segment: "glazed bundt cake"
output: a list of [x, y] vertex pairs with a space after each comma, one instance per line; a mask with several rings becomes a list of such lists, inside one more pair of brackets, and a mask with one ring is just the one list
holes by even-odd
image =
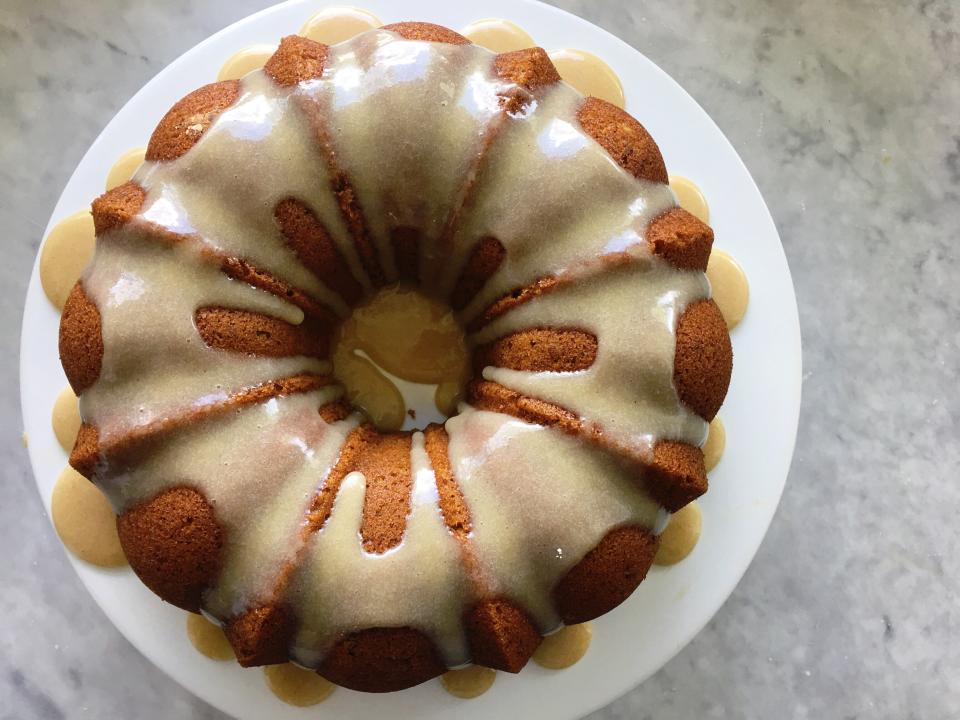
[[[494, 56], [446, 27], [401, 22], [329, 48], [298, 36], [285, 38], [262, 72], [202, 87], [176, 103], [158, 124], [135, 179], [93, 201], [97, 253], [62, 312], [59, 350], [68, 379], [81, 400], [83, 424], [69, 461], [111, 498], [125, 554], [143, 582], [166, 601], [220, 621], [243, 666], [295, 661], [346, 687], [379, 693], [409, 687], [468, 661], [516, 673], [548, 632], [609, 612], [632, 593], [651, 566], [664, 518], [707, 490], [700, 443], [727, 390], [732, 360], [728, 334], [704, 276], [713, 238], [710, 228], [677, 206], [658, 147], [641, 125], [623, 110], [570, 89], [538, 47]], [[467, 332], [475, 371], [457, 415], [419, 431], [381, 432], [347, 402], [329, 364], [331, 334], [361, 299], [400, 281], [451, 305]]]

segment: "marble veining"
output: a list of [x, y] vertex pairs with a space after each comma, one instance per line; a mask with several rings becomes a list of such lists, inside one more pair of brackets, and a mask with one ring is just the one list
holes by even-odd
[[[957, 526], [960, 413], [960, 252], [956, 248], [960, 179], [960, 13], [950, 0], [888, 3], [762, 0], [656, 3], [561, 1], [555, 3], [604, 27], [640, 49], [678, 80], [704, 106], [737, 148], [763, 191], [781, 233], [796, 285], [804, 340], [804, 403], [795, 459], [782, 504], [759, 554], [730, 600], [701, 634], [649, 681], [591, 717], [595, 720], [646, 717], [944, 718], [960, 716], [960, 543]], [[70, 172], [101, 128], [134, 91], [180, 53], [222, 27], [268, 4], [252, 0], [166, 3], [108, 0], [97, 5], [13, 0], [0, 6], [0, 222], [6, 230], [0, 321], [9, 343], [17, 344], [26, 282], [47, 218]], [[5, 501], [0, 507], [0, 545], [18, 548], [0, 563], [0, 718], [126, 717], [135, 703], [140, 718], [224, 718], [163, 675], [133, 649], [103, 616], [71, 570], [43, 511], [20, 439], [16, 352], [10, 347], [0, 363]]]

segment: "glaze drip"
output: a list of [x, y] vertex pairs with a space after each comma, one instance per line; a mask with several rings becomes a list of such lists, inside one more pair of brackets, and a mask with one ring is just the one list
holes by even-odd
[[481, 345], [512, 331], [535, 327], [570, 327], [587, 330], [599, 339], [597, 356], [591, 368], [574, 372], [528, 372], [496, 367], [484, 368], [483, 377], [525, 394], [547, 400], [573, 412], [605, 434], [611, 442], [639, 460], [650, 462], [655, 442], [662, 437], [698, 445], [705, 440], [707, 423], [681, 404], [672, 383], [676, 321], [687, 305], [710, 294], [703, 273], [679, 272], [660, 259], [648, 255], [633, 262], [538, 297], [493, 321], [471, 339]]

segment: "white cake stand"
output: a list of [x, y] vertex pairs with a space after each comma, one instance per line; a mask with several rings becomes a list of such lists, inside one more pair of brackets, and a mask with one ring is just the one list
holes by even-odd
[[[391, 695], [368, 695], [340, 689], [321, 705], [302, 709], [283, 704], [268, 691], [260, 671], [208, 660], [193, 649], [186, 637], [184, 613], [158, 600], [128, 570], [106, 571], [70, 558], [83, 583], [120, 631], [161, 669], [205, 701], [239, 718], [445, 718], [518, 717], [557, 720], [579, 717], [609, 702], [655, 672], [692, 639], [729, 596], [758, 549], [781, 496], [793, 450], [800, 404], [801, 364], [799, 323], [791, 278], [779, 237], [762, 197], [738, 155], [704, 110], [674, 81], [638, 51], [582, 19], [531, 0], [489, 0], [453, 3], [436, 0], [362, 0], [362, 5], [386, 22], [423, 19], [457, 29], [484, 17], [503, 17], [523, 27], [547, 50], [565, 47], [587, 50], [603, 58], [622, 79], [628, 108], [655, 137], [672, 172], [693, 178], [709, 200], [717, 245], [740, 261], [751, 283], [751, 303], [745, 319], [732, 333], [735, 356], [733, 379], [721, 416], [728, 432], [724, 458], [710, 476], [711, 491], [701, 500], [704, 527], [699, 545], [685, 561], [669, 569], [657, 568], [624, 605], [594, 623], [594, 641], [586, 657], [570, 669], [556, 673], [531, 664], [518, 676], [500, 673], [490, 692], [471, 701], [456, 700], [434, 682]], [[145, 144], [155, 124], [172, 103], [202, 83], [213, 81], [223, 60], [239, 49], [294, 33], [324, 2], [291, 0], [239, 21], [191, 49], [155, 77], [122, 108], [89, 149], [65, 187], [46, 230], [96, 197], [113, 162], [128, 148]], [[55, 398], [66, 382], [56, 351], [59, 315], [42, 292], [35, 262], [26, 300], [21, 346], [21, 394], [30, 457], [40, 493], [48, 510], [52, 487], [67, 459], [51, 431], [50, 417]]]

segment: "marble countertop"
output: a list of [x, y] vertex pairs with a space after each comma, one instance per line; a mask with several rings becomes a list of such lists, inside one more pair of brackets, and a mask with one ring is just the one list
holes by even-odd
[[[879, 1], [687, 0], [665, 3], [562, 1], [557, 4], [609, 30], [641, 50], [679, 81], [711, 114], [749, 166], [777, 221], [796, 284], [804, 342], [803, 406], [796, 454], [781, 506], [758, 556], [730, 600], [697, 638], [650, 680], [591, 717], [597, 720], [620, 718], [944, 718], [960, 716], [960, 266], [960, 8], [950, 0]], [[0, 319], [8, 344], [0, 365], [3, 428], [0, 444], [5, 492], [0, 523], [0, 718], [129, 717], [133, 706], [139, 719], [224, 717], [170, 681], [127, 643], [83, 590], [46, 518], [20, 440], [17, 362], [22, 305], [31, 265], [56, 198], [82, 154], [118, 108], [158, 70], [204, 37], [265, 5], [257, 0], [194, 2], [8, 0], [0, 8], [0, 226], [5, 230]]]

